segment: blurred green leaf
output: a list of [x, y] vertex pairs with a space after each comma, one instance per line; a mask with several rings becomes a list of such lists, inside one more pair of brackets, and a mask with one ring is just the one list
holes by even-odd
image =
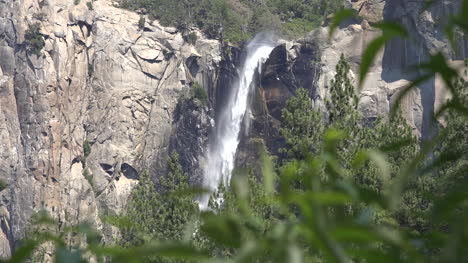
[[376, 38], [369, 43], [362, 55], [362, 59], [360, 67], [358, 88], [362, 89], [365, 79], [371, 67], [374, 62], [377, 55], [387, 42], [397, 37], [401, 37], [404, 38], [408, 37], [407, 30], [403, 27], [395, 23], [391, 22], [382, 22], [373, 26], [382, 30], [382, 36]]
[[451, 188], [445, 196], [436, 201], [433, 211], [433, 217], [438, 220], [446, 220], [450, 219], [450, 217], [458, 214], [457, 210], [463, 205], [467, 205], [468, 195], [468, 179], [464, 179], [459, 182], [455, 187]]
[[191, 187], [187, 189], [183, 189], [175, 191], [172, 193], [170, 194], [176, 197], [196, 197], [204, 194], [208, 194], [212, 192], [208, 189], [201, 187]]
[[400, 110], [400, 106], [402, 101], [410, 91], [411, 91], [419, 85], [423, 84], [426, 81], [430, 79], [434, 75], [430, 74], [425, 74], [412, 81], [405, 87], [400, 91], [398, 93], [394, 102], [394, 104], [391, 111], [391, 116], [395, 116], [398, 111]]
[[18, 249], [16, 249], [12, 255], [12, 257], [6, 262], [15, 263], [20, 263], [27, 262], [27, 258], [28, 260], [32, 255], [33, 254], [35, 249], [40, 245], [40, 242], [35, 241], [31, 240], [28, 240], [21, 244]]
[[292, 263], [302, 263], [303, 261], [303, 257], [301, 249], [295, 244], [293, 243], [294, 244], [289, 244], [288, 249], [288, 257], [287, 262]]
[[353, 199], [348, 195], [344, 193], [339, 192], [323, 191], [319, 192], [321, 193], [316, 193], [310, 192], [306, 194], [306, 198], [322, 205], [344, 205], [350, 203]]
[[274, 170], [274, 166], [272, 160], [272, 158], [264, 151], [262, 151], [260, 157], [261, 155], [260, 159], [262, 166], [263, 181], [266, 193], [270, 196], [273, 195], [274, 191], [275, 183], [275, 178], [276, 176]]
[[340, 10], [334, 14], [332, 23], [329, 28], [329, 38], [332, 38], [333, 35], [336, 30], [340, 25], [342, 23], [346, 20], [348, 19], [356, 16], [356, 10], [352, 9], [344, 9]]
[[56, 251], [56, 255], [55, 262], [58, 263], [78, 263], [83, 262], [85, 261], [81, 259], [81, 254], [79, 250], [73, 251], [68, 250], [63, 247], [59, 247]]
[[238, 220], [234, 217], [230, 215], [219, 215], [217, 216], [211, 212], [202, 213], [202, 224], [200, 228], [202, 232], [215, 241], [228, 247], [238, 248], [242, 245], [241, 234], [241, 228]]
[[390, 194], [390, 209], [395, 210], [399, 207], [401, 200], [404, 188], [406, 187], [409, 180], [411, 176], [416, 176], [419, 174], [417, 171], [421, 164], [428, 158], [429, 154], [433, 151], [435, 147], [440, 141], [440, 136], [436, 136], [436, 137], [424, 143], [419, 153], [404, 167], [399, 175], [394, 179], [392, 188]]
[[381, 241], [381, 238], [375, 232], [370, 229], [362, 227], [352, 226], [343, 226], [339, 227], [331, 229], [331, 235], [337, 240], [346, 242], [346, 241], [370, 243]]
[[119, 228], [131, 227], [133, 224], [133, 223], [128, 217], [120, 216], [103, 216], [102, 219], [102, 221], [108, 224], [110, 224]]

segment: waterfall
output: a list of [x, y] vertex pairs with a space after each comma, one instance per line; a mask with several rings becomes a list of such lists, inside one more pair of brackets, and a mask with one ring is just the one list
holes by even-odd
[[[240, 132], [244, 117], [249, 108], [249, 95], [254, 85], [254, 80], [256, 72], [261, 72], [261, 66], [269, 56], [275, 45], [272, 40], [266, 38], [261, 34], [254, 38], [246, 47], [246, 55], [239, 73], [239, 79], [231, 85], [230, 93], [226, 104], [220, 111], [213, 135], [210, 139], [207, 157], [207, 162], [204, 168], [203, 182], [203, 186], [213, 192], [217, 189], [221, 182], [228, 187], [231, 177], [231, 173], [234, 168], [235, 157], [240, 139]], [[206, 194], [199, 201], [199, 205], [202, 210], [207, 209], [210, 195]]]

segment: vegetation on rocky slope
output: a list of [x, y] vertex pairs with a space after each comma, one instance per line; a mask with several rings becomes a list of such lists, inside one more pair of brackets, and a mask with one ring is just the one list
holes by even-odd
[[41, 27], [39, 23], [36, 23], [29, 26], [25, 33], [25, 44], [26, 50], [32, 54], [34, 54], [37, 56], [41, 55], [42, 49], [44, 48], [45, 44], [44, 38], [40, 32]]
[[[170, 241], [177, 240], [183, 240], [184, 236], [184, 228], [198, 211], [198, 206], [191, 197], [183, 194], [184, 192], [189, 190], [188, 175], [182, 171], [182, 168], [178, 160], [178, 154], [174, 152], [167, 160], [168, 170], [168, 174], [160, 178], [158, 184], [159, 191], [157, 191], [154, 184], [146, 172], [140, 179], [140, 183], [134, 190], [127, 206], [128, 208], [124, 218], [132, 223], [123, 228], [123, 237], [120, 243], [126, 247], [138, 246], [143, 244], [149, 240]], [[150, 257], [151, 262], [161, 262], [163, 259], [156, 257]]]
[[131, 10], [137, 10], [147, 15], [152, 19], [158, 19], [163, 25], [176, 27], [184, 32], [194, 26], [203, 30], [211, 38], [221, 38], [233, 42], [243, 41], [249, 39], [258, 32], [271, 30], [290, 37], [303, 36], [322, 23], [325, 17], [343, 7], [344, 0], [269, 0], [265, 1], [243, 0], [203, 0], [199, 1], [191, 0], [174, 1], [170, 0], [120, 0], [120, 6]]

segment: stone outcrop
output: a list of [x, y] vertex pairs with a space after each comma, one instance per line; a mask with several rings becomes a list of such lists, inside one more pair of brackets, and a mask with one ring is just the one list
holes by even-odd
[[[221, 50], [219, 41], [206, 39], [198, 32], [198, 40], [195, 45], [187, 44], [176, 29], [161, 26], [157, 21], [147, 21], [142, 29], [138, 28], [139, 14], [117, 8], [108, 0], [88, 1], [58, 0], [22, 0], [18, 1], [0, 1], [0, 178], [9, 184], [1, 193], [0, 218], [0, 255], [8, 257], [18, 241], [24, 236], [24, 230], [31, 215], [41, 209], [47, 210], [62, 226], [85, 221], [91, 222], [109, 237], [113, 229], [103, 229], [99, 215], [120, 213], [133, 186], [138, 182], [138, 174], [147, 169], [153, 174], [164, 164], [171, 142], [171, 137], [180, 126], [187, 125], [194, 131], [204, 129], [203, 125], [191, 124], [192, 120], [174, 121], [176, 107], [180, 95], [188, 90], [191, 83], [197, 82], [214, 91], [217, 85]], [[40, 24], [40, 35], [44, 40], [44, 47], [38, 56], [26, 51], [25, 32], [35, 23]], [[209, 118], [201, 109], [204, 126]], [[196, 115], [197, 108], [192, 108], [189, 116]], [[83, 150], [90, 145], [90, 151]]]

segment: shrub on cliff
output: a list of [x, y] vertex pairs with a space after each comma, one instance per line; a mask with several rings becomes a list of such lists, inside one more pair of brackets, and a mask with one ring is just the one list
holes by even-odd
[[204, 105], [206, 105], [208, 102], [208, 96], [206, 91], [204, 88], [204, 87], [197, 83], [193, 83], [191, 87], [191, 94], [192, 98], [196, 99]]
[[38, 56], [40, 55], [45, 45], [45, 42], [43, 37], [41, 33], [40, 34], [41, 27], [39, 23], [34, 23], [36, 24], [31, 24], [25, 33], [25, 41], [24, 43], [27, 51]]
[[144, 16], [140, 16], [138, 23], [138, 26], [139, 30], [144, 30], [145, 25], [146, 21], [146, 18]]
[[194, 32], [192, 32], [184, 36], [184, 40], [188, 43], [192, 45], [195, 45], [198, 39], [197, 34]]

